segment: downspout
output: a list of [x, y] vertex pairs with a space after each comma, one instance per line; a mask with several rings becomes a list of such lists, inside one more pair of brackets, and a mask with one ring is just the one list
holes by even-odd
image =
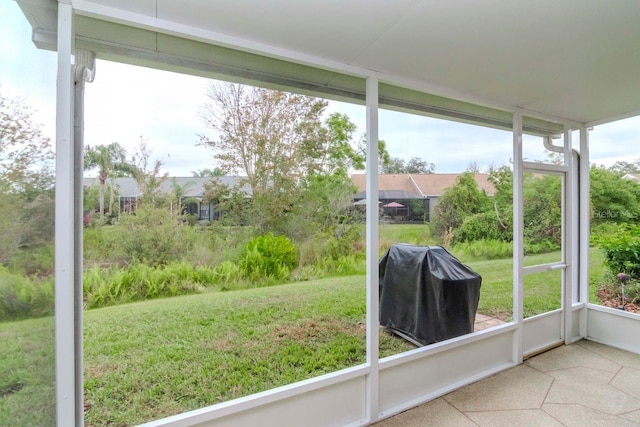
[[551, 136], [547, 136], [543, 137], [543, 144], [546, 149], [552, 152], [560, 153], [563, 154], [564, 152], [564, 148], [560, 146], [553, 145], [553, 139], [558, 139]]

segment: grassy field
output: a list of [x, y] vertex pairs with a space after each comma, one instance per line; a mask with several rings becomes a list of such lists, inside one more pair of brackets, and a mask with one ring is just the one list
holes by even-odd
[[[84, 325], [86, 426], [119, 426], [132, 425], [243, 396], [360, 364], [365, 361], [365, 276], [350, 276], [294, 283], [272, 287], [226, 292], [206, 292], [202, 294], [154, 300], [85, 311]], [[50, 426], [55, 412], [53, 386], [53, 319], [43, 319], [0, 323], [0, 336], [5, 344], [0, 351], [0, 425]], [[481, 261], [462, 258], [465, 262], [483, 276], [479, 312], [506, 320], [512, 317], [512, 259]], [[525, 282], [525, 317], [560, 307], [559, 271], [548, 273], [528, 276]], [[383, 225], [381, 229], [381, 253], [394, 241], [426, 245], [435, 244], [425, 226]], [[405, 351], [414, 347], [404, 341], [384, 333], [380, 337], [380, 353], [382, 357]], [[601, 251], [593, 250], [591, 261], [591, 278], [595, 285], [604, 272]], [[540, 264], [559, 260], [559, 252], [527, 257], [526, 265]], [[595, 301], [595, 286], [591, 286], [591, 300]]]
[[[86, 419], [88, 426], [125, 425], [138, 423], [246, 395], [365, 362], [365, 280], [362, 276], [318, 280], [274, 287], [223, 293], [216, 292], [133, 304], [88, 311], [85, 315], [85, 389], [88, 408]], [[511, 259], [472, 263], [471, 267], [484, 275], [479, 312], [508, 318], [511, 312], [512, 296]], [[528, 315], [555, 308], [560, 299], [560, 285], [549, 287], [544, 275], [527, 285], [525, 308]], [[404, 341], [386, 334], [381, 334], [381, 357], [414, 348]], [[542, 263], [558, 257], [556, 253], [536, 256], [531, 263]], [[540, 290], [550, 288], [552, 297]]]
[[[353, 277], [326, 279], [273, 287], [223, 293], [211, 293], [138, 303], [88, 311], [85, 315], [85, 390], [88, 409], [85, 423], [89, 426], [126, 425], [139, 423], [257, 392], [363, 363], [365, 359], [365, 283], [362, 275]], [[397, 353], [413, 347], [402, 340], [381, 334], [381, 354], [386, 355]]]
[[393, 243], [407, 243], [419, 245], [440, 245], [439, 241], [431, 235], [430, 227], [426, 224], [380, 224], [379, 229], [379, 243], [380, 251], [383, 252]]
[[54, 321], [52, 317], [6, 323], [0, 323], [0, 378], [0, 426], [52, 426], [55, 422], [54, 343]]

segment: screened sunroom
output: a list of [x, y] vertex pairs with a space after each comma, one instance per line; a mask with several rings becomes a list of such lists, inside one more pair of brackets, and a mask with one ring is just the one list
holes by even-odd
[[[594, 304], [589, 295], [589, 259], [591, 208], [589, 198], [589, 129], [640, 114], [640, 25], [640, 3], [629, 1], [591, 1], [481, 2], [469, 0], [450, 2], [431, 0], [297, 2], [284, 0], [264, 2], [233, 1], [107, 0], [16, 0], [33, 28], [33, 41], [38, 48], [57, 51], [55, 295], [56, 406], [58, 426], [83, 425], [82, 324], [82, 170], [84, 90], [99, 71], [98, 59], [288, 91], [366, 107], [367, 161], [367, 194], [378, 194], [378, 133], [380, 109], [433, 117], [512, 133], [513, 219], [512, 311], [506, 321], [490, 328], [390, 356], [380, 358], [378, 250], [379, 222], [378, 199], [366, 199], [367, 272], [366, 277], [366, 363], [148, 423], [155, 426], [256, 425], [290, 426], [369, 425], [522, 363], [526, 358], [557, 346], [587, 340], [640, 354], [640, 316]], [[561, 247], [556, 258], [538, 264], [525, 257], [523, 213], [530, 202], [522, 187], [525, 174], [547, 177], [561, 189]], [[534, 315], [528, 315], [526, 286], [537, 277], [557, 284], [560, 296], [557, 305]], [[532, 162], [526, 155], [527, 146], [536, 144], [557, 156], [557, 162]]]

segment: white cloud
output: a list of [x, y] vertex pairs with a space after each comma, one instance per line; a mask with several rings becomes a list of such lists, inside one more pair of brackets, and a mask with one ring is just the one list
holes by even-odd
[[98, 60], [96, 67], [96, 77], [93, 83], [87, 84], [85, 96], [85, 143], [92, 145], [108, 144], [112, 142], [120, 142], [130, 155], [134, 153], [141, 137], [145, 139], [152, 150], [155, 158], [161, 159], [164, 163], [163, 170], [167, 170], [173, 175], [189, 175], [192, 170], [211, 167], [210, 152], [202, 147], [196, 147], [199, 133], [208, 133], [197, 112], [205, 100], [206, 87], [209, 82], [205, 79]]

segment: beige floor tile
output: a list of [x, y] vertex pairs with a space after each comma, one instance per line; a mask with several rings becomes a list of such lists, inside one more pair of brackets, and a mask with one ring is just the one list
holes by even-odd
[[582, 340], [574, 345], [584, 348], [623, 366], [640, 369], [640, 355], [623, 350], [607, 346], [602, 344], [587, 340]]
[[486, 321], [492, 319], [492, 317], [488, 316], [483, 314], [477, 313], [475, 319], [476, 322], [481, 322]]
[[441, 398], [422, 405], [393, 417], [375, 424], [376, 427], [417, 427], [426, 426], [449, 427], [477, 427], [477, 425], [464, 415], [458, 411], [452, 406]]
[[580, 366], [578, 367], [592, 368], [614, 373], [620, 369], [621, 365], [614, 362], [582, 347], [573, 345], [571, 346], [562, 346], [539, 355], [525, 362], [528, 365], [542, 372], [546, 372]]
[[474, 411], [529, 409], [536, 409], [540, 408], [552, 382], [552, 378], [524, 365], [520, 365], [509, 370], [502, 372], [444, 396], [445, 400], [452, 404], [455, 408], [463, 412]]
[[619, 417], [628, 420], [632, 421], [640, 425], [640, 411], [635, 411], [628, 413], [619, 415]]
[[611, 385], [624, 392], [636, 398], [636, 399], [640, 399], [640, 369], [637, 369], [625, 367], [620, 370], [620, 371], [611, 382]]
[[608, 384], [614, 375], [607, 372], [588, 368], [571, 368], [546, 373], [556, 379], [553, 383], [544, 403], [573, 404], [581, 404], [609, 414], [616, 415], [633, 411], [640, 409], [640, 400], [633, 397]]
[[491, 411], [481, 412], [468, 412], [465, 414], [481, 427], [511, 427], [515, 426], [538, 427], [561, 427], [562, 424], [540, 409], [530, 409], [526, 410]]
[[600, 412], [582, 405], [574, 404], [544, 404], [542, 409], [547, 413], [567, 427], [582, 427], [586, 426], [595, 427], [607, 427], [611, 426], [622, 427], [636, 427], [640, 424], [621, 417]]

